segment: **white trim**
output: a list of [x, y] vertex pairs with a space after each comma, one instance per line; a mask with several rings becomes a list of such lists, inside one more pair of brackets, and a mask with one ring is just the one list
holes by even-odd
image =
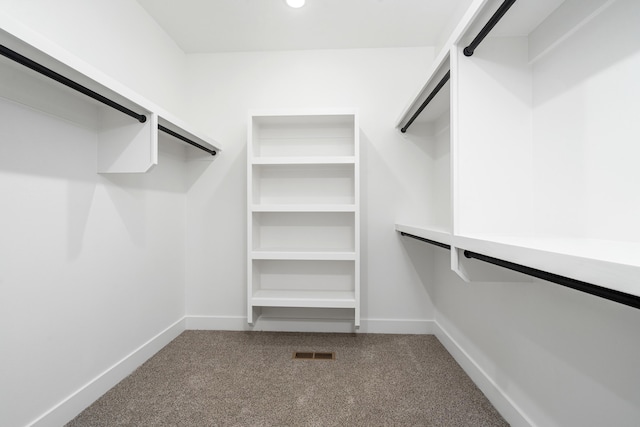
[[252, 330], [245, 316], [220, 316], [198, 315], [185, 315], [186, 323], [186, 330], [211, 330], [234, 331]]
[[186, 330], [228, 330], [241, 331], [245, 330], [264, 331], [311, 332], [326, 332], [349, 333], [353, 332], [389, 334], [432, 334], [435, 329], [435, 321], [425, 319], [362, 319], [361, 328], [354, 329], [353, 319], [299, 319], [293, 318], [261, 317], [257, 319], [253, 327], [249, 325], [245, 316], [186, 316]]
[[514, 401], [505, 393], [486, 372], [462, 347], [443, 326], [438, 320], [433, 321], [433, 333], [456, 361], [484, 394], [497, 410], [512, 427], [536, 427], [531, 419], [527, 417]]
[[173, 340], [185, 330], [284, 331], [309, 332], [323, 332], [399, 334], [434, 334], [505, 419], [514, 427], [534, 427], [535, 425], [437, 320], [421, 319], [362, 319], [362, 326], [355, 331], [352, 319], [317, 319], [311, 320], [269, 317], [260, 318], [253, 328], [249, 325], [245, 316], [195, 316], [183, 317], [149, 340], [28, 425], [42, 427], [63, 425], [75, 417], [100, 397]]
[[367, 319], [363, 319], [360, 332], [366, 333], [389, 334], [432, 334], [435, 326], [435, 320], [419, 319], [375, 319], [369, 318]]
[[80, 413], [110, 389], [121, 381], [185, 330], [185, 318], [183, 317], [153, 337], [119, 361], [36, 419], [29, 426], [43, 427], [64, 425]]

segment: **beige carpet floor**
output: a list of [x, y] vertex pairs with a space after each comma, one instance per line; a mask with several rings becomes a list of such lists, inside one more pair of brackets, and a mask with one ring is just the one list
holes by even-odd
[[[433, 335], [326, 334], [252, 332], [186, 331], [70, 422], [68, 426], [405, 426], [504, 426], [508, 425]], [[335, 352], [336, 360], [293, 360], [292, 355], [297, 351]]]

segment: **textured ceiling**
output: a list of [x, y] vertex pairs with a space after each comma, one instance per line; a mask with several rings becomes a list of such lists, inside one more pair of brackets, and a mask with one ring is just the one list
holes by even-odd
[[441, 37], [464, 12], [472, 0], [307, 0], [307, 4], [299, 9], [292, 9], [281, 0], [138, 0], [139, 4], [146, 10], [186, 53], [281, 50], [401, 47], [436, 45]]

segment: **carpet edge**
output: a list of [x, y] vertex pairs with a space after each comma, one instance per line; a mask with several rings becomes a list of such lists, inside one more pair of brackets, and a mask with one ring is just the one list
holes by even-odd
[[185, 330], [185, 318], [184, 316], [144, 343], [127, 355], [47, 411], [27, 426], [32, 427], [43, 427], [63, 425], [70, 421], [99, 398], [168, 344]]

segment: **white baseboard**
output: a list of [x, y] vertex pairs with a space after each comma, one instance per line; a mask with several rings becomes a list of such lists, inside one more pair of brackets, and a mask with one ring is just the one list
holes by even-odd
[[236, 330], [315, 332], [347, 332], [409, 334], [434, 334], [506, 420], [514, 427], [530, 427], [535, 426], [531, 421], [459, 344], [441, 324], [434, 320], [414, 319], [362, 319], [360, 329], [354, 330], [353, 323], [346, 320], [271, 318], [262, 318], [252, 327], [244, 316], [185, 316], [152, 338], [41, 416], [29, 425], [36, 427], [61, 426], [69, 421], [155, 354], [185, 330]]
[[185, 317], [187, 330], [211, 330], [236, 331], [251, 330], [250, 326], [247, 322], [247, 318], [243, 316], [201, 316], [187, 315]]
[[513, 427], [534, 427], [535, 425], [476, 362], [438, 321], [434, 321], [434, 334], [456, 361], [473, 381], [508, 423]]
[[355, 330], [352, 320], [344, 319], [333, 320], [327, 319], [303, 319], [272, 317], [260, 317], [253, 326], [249, 325], [245, 316], [186, 316], [186, 330], [219, 330], [250, 331], [306, 332], [367, 333], [419, 334], [432, 334], [434, 329], [435, 321], [422, 319], [362, 319], [360, 328]]
[[362, 319], [360, 332], [367, 333], [390, 334], [433, 334], [435, 321], [423, 319]]
[[179, 320], [143, 344], [121, 360], [116, 363], [78, 390], [31, 423], [29, 426], [40, 427], [57, 427], [63, 425], [71, 420], [109, 390], [155, 354], [185, 330], [185, 317]]

